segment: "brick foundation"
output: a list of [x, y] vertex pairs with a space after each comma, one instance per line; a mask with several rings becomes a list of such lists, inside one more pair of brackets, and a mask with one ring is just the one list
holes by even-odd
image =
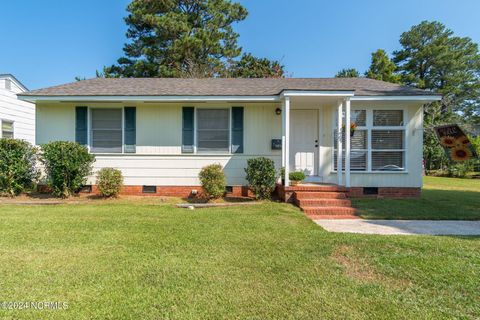
[[[156, 193], [142, 193], [143, 186], [130, 186], [126, 185], [128, 186], [123, 186], [119, 195], [149, 196], [167, 196], [187, 198], [192, 197], [200, 197], [204, 192], [201, 186], [157, 186]], [[238, 197], [251, 197], [252, 195], [249, 189], [245, 186], [232, 186], [232, 192], [226, 194], [227, 196]], [[99, 194], [98, 188], [96, 185], [92, 185], [91, 194]], [[196, 195], [191, 192], [194, 190], [198, 191]]]
[[[404, 198], [418, 198], [421, 194], [421, 188], [393, 187], [378, 187], [378, 194], [364, 194], [364, 187], [353, 187], [349, 189], [332, 185], [331, 188], [339, 188], [346, 192], [349, 198], [395, 198], [399, 199]], [[137, 185], [135, 186], [123, 186], [120, 195], [150, 196], [168, 196], [188, 198], [189, 197], [199, 197], [203, 194], [203, 190], [201, 186], [157, 186], [157, 193], [142, 193], [142, 186]], [[313, 187], [306, 186], [297, 186], [285, 188], [283, 185], [277, 184], [275, 192], [282, 201], [289, 202], [293, 202], [293, 195], [295, 191], [307, 191]], [[227, 196], [238, 197], [253, 197], [253, 194], [247, 186], [232, 186], [232, 192], [227, 194]], [[51, 193], [50, 187], [43, 185], [38, 185], [38, 191], [42, 193]], [[82, 193], [100, 194], [96, 185], [91, 185], [91, 192], [83, 190]], [[192, 194], [192, 190], [197, 190], [197, 195]], [[327, 190], [324, 185], [322, 188], [323, 191]]]
[[[378, 194], [364, 194], [364, 187], [353, 187], [345, 190], [349, 198], [393, 198], [397, 199], [408, 198], [417, 198], [421, 196], [421, 188], [397, 187], [378, 187]], [[283, 185], [277, 184], [276, 191], [280, 199], [286, 202], [293, 202], [293, 195], [295, 191], [301, 191], [310, 188], [302, 186], [290, 187], [285, 188]], [[338, 188], [337, 186], [333, 186], [330, 188]], [[322, 189], [325, 190], [325, 187]]]
[[378, 187], [378, 194], [364, 194], [364, 187], [352, 187], [349, 191], [349, 197], [352, 198], [394, 198], [398, 199], [405, 198], [417, 198], [421, 196], [421, 188], [397, 187]]

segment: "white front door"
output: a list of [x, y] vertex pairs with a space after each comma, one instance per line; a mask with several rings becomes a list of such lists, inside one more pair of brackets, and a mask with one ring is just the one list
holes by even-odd
[[290, 170], [295, 171], [303, 171], [307, 177], [317, 175], [318, 151], [318, 110], [296, 110], [291, 110], [290, 131]]

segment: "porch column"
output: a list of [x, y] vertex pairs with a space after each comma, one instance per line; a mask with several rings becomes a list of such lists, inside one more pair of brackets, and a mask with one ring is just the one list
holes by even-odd
[[345, 148], [346, 152], [345, 155], [345, 185], [348, 189], [350, 186], [350, 143], [351, 137], [350, 135], [351, 131], [350, 127], [351, 121], [351, 105], [350, 100], [348, 97], [345, 101], [345, 129], [346, 127], [345, 134], [346, 143]]
[[285, 187], [289, 187], [289, 147], [290, 125], [290, 99], [287, 95], [283, 100], [282, 121], [282, 129], [283, 127], [282, 134], [283, 134], [282, 139], [282, 156], [285, 175], [284, 182], [285, 180]]
[[338, 105], [337, 110], [337, 114], [338, 118], [337, 123], [338, 123], [337, 128], [337, 170], [338, 185], [342, 185], [342, 103], [341, 101]]

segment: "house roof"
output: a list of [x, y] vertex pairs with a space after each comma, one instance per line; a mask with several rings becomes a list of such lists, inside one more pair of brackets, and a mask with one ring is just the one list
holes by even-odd
[[23, 91], [25, 92], [28, 91], [28, 88], [23, 85], [14, 75], [10, 74], [0, 74], [0, 79], [5, 79], [7, 78], [16, 83], [19, 88]]
[[94, 78], [22, 93], [20, 96], [42, 96], [49, 97], [72, 96], [271, 96], [278, 95], [287, 90], [310, 91], [353, 91], [356, 96], [427, 96], [436, 95], [428, 91], [366, 78], [205, 78], [201, 79], [183, 78]]

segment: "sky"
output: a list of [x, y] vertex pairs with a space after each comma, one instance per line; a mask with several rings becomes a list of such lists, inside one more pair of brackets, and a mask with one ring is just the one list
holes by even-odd
[[[278, 60], [284, 64], [288, 75], [294, 77], [332, 77], [341, 68], [351, 67], [363, 72], [368, 68], [372, 52], [380, 48], [390, 53], [399, 48], [399, 35], [424, 20], [438, 20], [460, 36], [467, 36], [480, 44], [480, 0], [336, 0], [236, 0], [243, 4], [249, 12], [248, 18], [233, 27], [240, 34], [239, 44], [245, 52], [250, 52], [257, 56]], [[75, 76], [90, 78], [95, 77], [95, 71], [112, 64], [123, 54], [122, 47], [126, 40], [125, 32], [127, 28], [123, 20], [129, 0], [20, 0], [14, 1], [0, 0], [0, 73], [11, 73], [30, 89], [36, 89], [74, 81]]]

